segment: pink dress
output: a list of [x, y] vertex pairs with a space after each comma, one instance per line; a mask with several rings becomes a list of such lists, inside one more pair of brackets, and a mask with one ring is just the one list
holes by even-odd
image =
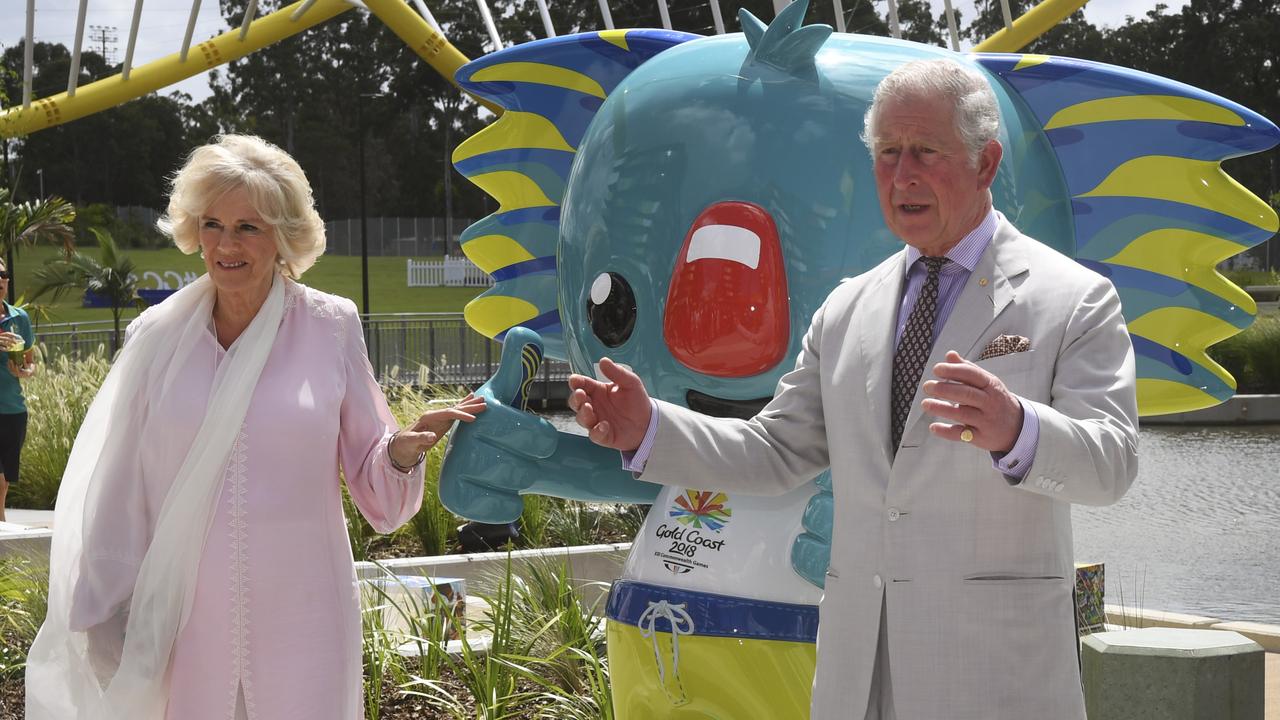
[[[391, 532], [420, 508], [423, 489], [421, 469], [405, 475], [391, 465], [385, 448], [395, 424], [369, 363], [355, 307], [350, 301], [289, 282], [284, 317], [227, 465], [215, 515], [206, 539], [191, 614], [177, 639], [170, 667], [169, 720], [208, 720], [246, 716], [250, 720], [358, 720], [361, 716], [361, 630], [358, 593], [341, 501], [339, 466], [355, 504], [378, 532]], [[121, 470], [128, 477], [139, 478], [138, 492], [122, 492], [118, 517], [126, 526], [91, 528], [85, 540], [87, 567], [100, 591], [76, 594], [72, 625], [87, 627], [107, 619], [128, 602], [136, 569], [127, 571], [146, 541], [170, 482], [201, 422], [216, 368], [225, 354], [211, 332], [173, 385], [184, 389], [145, 409], [137, 468]]]

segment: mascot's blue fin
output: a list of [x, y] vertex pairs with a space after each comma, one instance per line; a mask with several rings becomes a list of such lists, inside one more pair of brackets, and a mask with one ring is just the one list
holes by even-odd
[[739, 10], [739, 20], [751, 50], [750, 60], [768, 64], [787, 71], [796, 72], [813, 66], [816, 54], [833, 32], [830, 26], [818, 24], [803, 26], [803, 18], [809, 4], [809, 0], [794, 0], [779, 13], [773, 22], [767, 26], [744, 8]]
[[498, 201], [500, 210], [466, 229], [461, 235], [463, 253], [495, 279], [495, 286], [468, 304], [464, 311], [467, 322], [480, 333], [501, 340], [509, 329], [520, 324], [540, 333], [549, 357], [565, 358], [557, 300], [556, 252], [561, 204], [575, 152], [593, 117], [611, 91], [638, 66], [664, 50], [700, 36], [663, 30], [619, 30], [579, 34], [531, 42], [494, 53], [464, 65], [457, 73], [458, 83], [469, 92], [501, 105], [506, 111], [497, 121], [459, 145], [452, 157], [457, 169]]
[[1145, 415], [1184, 411], [1214, 405], [1232, 396], [1236, 381], [1204, 353], [1207, 347], [1239, 332], [1251, 323], [1257, 307], [1250, 297], [1216, 271], [1216, 264], [1270, 238], [1278, 229], [1276, 212], [1221, 170], [1220, 161], [1265, 150], [1280, 142], [1280, 130], [1269, 120], [1231, 101], [1181, 83], [1132, 70], [1086, 61], [1035, 55], [978, 54], [977, 61], [1001, 80], [1038, 120], [1058, 160], [1072, 201], [1076, 259], [1110, 278], [1120, 294], [1136, 354], [1140, 413]]

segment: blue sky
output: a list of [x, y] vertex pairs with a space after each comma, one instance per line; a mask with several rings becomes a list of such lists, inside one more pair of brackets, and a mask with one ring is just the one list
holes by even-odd
[[[134, 55], [134, 66], [179, 51], [193, 0], [145, 0], [141, 17], [141, 26]], [[69, 46], [74, 42], [78, 0], [36, 0], [35, 37], [38, 41], [62, 43]], [[114, 58], [124, 58], [135, 0], [88, 0], [86, 39], [90, 36], [89, 25], [113, 26], [119, 29]], [[1123, 24], [1127, 15], [1141, 16], [1156, 6], [1158, 0], [1092, 0], [1085, 8], [1086, 17], [1095, 24], [1113, 26]], [[0, 5], [0, 44], [8, 46], [18, 43], [25, 33], [27, 0], [1, 0]], [[197, 42], [225, 31], [227, 27], [219, 15], [217, 0], [202, 0], [193, 41]], [[207, 76], [202, 73], [174, 87], [201, 99], [209, 94]], [[972, 17], [973, 0], [952, 0], [964, 17]], [[1164, 0], [1172, 12], [1183, 6], [1186, 0]], [[945, 0], [929, 0], [937, 12], [941, 11]], [[883, 12], [886, 5], [885, 0], [877, 0], [876, 5]], [[673, 5], [683, 0], [667, 0]], [[427, 7], [431, 8], [433, 2], [426, 0]]]

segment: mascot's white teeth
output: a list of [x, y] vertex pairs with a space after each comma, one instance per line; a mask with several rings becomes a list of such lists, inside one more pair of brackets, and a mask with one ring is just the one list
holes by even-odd
[[722, 259], [737, 262], [754, 270], [759, 266], [761, 243], [759, 235], [750, 229], [734, 225], [722, 224], [703, 225], [696, 229], [690, 241], [685, 261], [691, 263], [700, 259]]

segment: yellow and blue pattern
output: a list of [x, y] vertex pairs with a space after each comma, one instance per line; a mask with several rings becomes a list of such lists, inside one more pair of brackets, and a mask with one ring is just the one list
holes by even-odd
[[1059, 162], [1072, 204], [1076, 259], [1109, 278], [1119, 292], [1136, 353], [1140, 412], [1145, 415], [1182, 411], [1214, 405], [1230, 397], [1236, 386], [1230, 375], [1206, 355], [1205, 349], [1249, 326], [1257, 310], [1252, 298], [1215, 271], [1216, 264], [1270, 238], [1278, 229], [1276, 212], [1221, 170], [1223, 160], [1268, 149], [1280, 142], [1276, 125], [1244, 107], [1192, 87], [1141, 72], [1079, 60], [1033, 55], [981, 54], [978, 62], [1001, 79], [1038, 121]]
[[501, 340], [508, 329], [519, 324], [539, 332], [552, 357], [565, 357], [557, 301], [556, 251], [562, 201], [579, 142], [610, 91], [638, 66], [668, 48], [699, 36], [663, 30], [620, 30], [573, 35], [512, 48], [471, 62], [458, 72], [457, 79], [463, 89], [501, 105], [506, 111], [495, 123], [458, 146], [452, 158], [458, 170], [499, 202], [499, 211], [469, 227], [462, 235], [462, 250], [475, 264], [493, 277], [496, 285], [468, 304], [464, 312], [469, 325], [484, 334]]

